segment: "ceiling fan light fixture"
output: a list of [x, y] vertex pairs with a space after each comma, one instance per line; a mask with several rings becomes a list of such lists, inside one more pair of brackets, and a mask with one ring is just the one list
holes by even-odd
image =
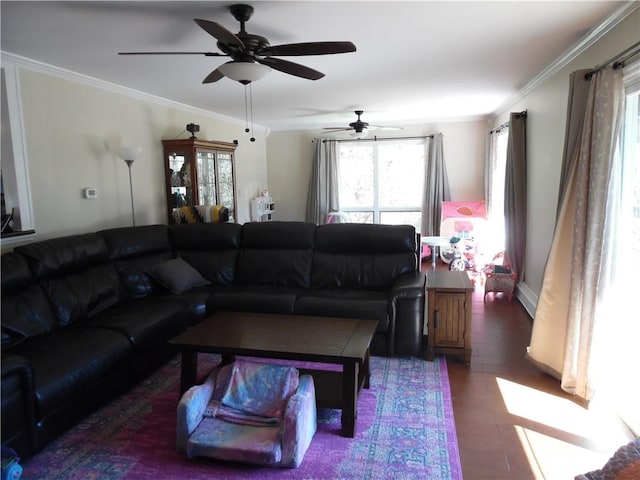
[[350, 134], [351, 137], [357, 139], [362, 139], [367, 137], [368, 135], [368, 128], [367, 130], [366, 128], [361, 131], [359, 131], [359, 132], [355, 130], [352, 132]]
[[262, 78], [271, 71], [271, 67], [255, 62], [234, 61], [230, 61], [218, 67], [218, 70], [225, 76], [231, 79], [239, 82], [245, 85]]

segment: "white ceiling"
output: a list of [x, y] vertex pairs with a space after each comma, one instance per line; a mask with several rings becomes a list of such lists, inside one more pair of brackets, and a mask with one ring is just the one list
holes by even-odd
[[[364, 109], [363, 120], [380, 125], [406, 124], [477, 118], [493, 113], [533, 78], [629, 1], [504, 1], [500, 2], [422, 1], [253, 1], [255, 13], [246, 26], [247, 32], [266, 36], [272, 44], [318, 41], [353, 41], [358, 51], [348, 54], [286, 58], [324, 72], [327, 76], [315, 82], [274, 71], [252, 85], [254, 122], [273, 130], [318, 128], [344, 125], [356, 119], [353, 110]], [[116, 55], [121, 51], [218, 51], [215, 40], [194, 23], [194, 17], [218, 22], [235, 33], [240, 27], [227, 8], [238, 1], [96, 1], [1, 1], [1, 50], [109, 82], [245, 121], [244, 86], [225, 78], [216, 83], [203, 85], [203, 78], [228, 58], [222, 57], [186, 56], [158, 56], [128, 57]]]

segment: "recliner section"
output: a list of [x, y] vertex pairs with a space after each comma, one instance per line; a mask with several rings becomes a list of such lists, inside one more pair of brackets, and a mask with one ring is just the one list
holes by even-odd
[[[14, 252], [2, 256], [2, 444], [11, 446], [24, 458], [28, 458], [83, 417], [136, 382], [167, 359], [172, 352], [168, 340], [216, 311], [246, 311], [308, 315], [353, 317], [378, 321], [378, 328], [372, 344], [373, 355], [418, 355], [421, 349], [425, 277], [420, 271], [414, 227], [352, 224], [316, 225], [303, 222], [271, 222], [267, 223], [157, 225], [120, 228], [42, 241], [16, 248]], [[147, 275], [146, 269], [177, 256], [192, 264], [210, 283], [175, 296]]]

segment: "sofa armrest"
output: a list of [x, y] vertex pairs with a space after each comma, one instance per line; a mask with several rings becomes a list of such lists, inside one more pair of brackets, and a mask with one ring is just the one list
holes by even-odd
[[2, 445], [12, 447], [23, 458], [27, 458], [37, 451], [36, 424], [35, 389], [32, 368], [30, 362], [24, 357], [9, 353], [2, 355], [1, 376], [1, 409], [2, 431]]
[[298, 390], [289, 400], [285, 411], [282, 438], [282, 466], [291, 467], [297, 467], [301, 462], [317, 429], [317, 415], [316, 408], [315, 389], [313, 379], [310, 375], [301, 375]]
[[420, 298], [425, 296], [426, 276], [424, 272], [411, 272], [399, 276], [391, 290], [391, 294], [393, 298]]
[[399, 277], [390, 292], [390, 307], [392, 326], [393, 330], [389, 354], [400, 356], [415, 356], [420, 355], [422, 344], [422, 333], [424, 320], [426, 276], [423, 272], [412, 272]]
[[178, 453], [185, 453], [188, 439], [189, 437], [201, 422], [205, 411], [213, 396], [218, 369], [215, 369], [207, 378], [203, 384], [193, 386], [186, 391], [182, 396], [177, 407], [176, 443]]

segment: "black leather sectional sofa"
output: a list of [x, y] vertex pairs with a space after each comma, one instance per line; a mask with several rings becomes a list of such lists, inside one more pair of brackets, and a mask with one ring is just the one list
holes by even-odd
[[[2, 444], [13, 447], [24, 459], [32, 455], [87, 414], [162, 364], [172, 353], [167, 341], [215, 311], [246, 311], [353, 317], [378, 320], [378, 329], [372, 345], [373, 355], [420, 355], [424, 309], [425, 274], [420, 273], [417, 236], [412, 226], [345, 224], [316, 225], [302, 222], [272, 222], [268, 223], [161, 225], [121, 228], [48, 240], [19, 247], [2, 256]], [[196, 273], [184, 272], [185, 265]]]

